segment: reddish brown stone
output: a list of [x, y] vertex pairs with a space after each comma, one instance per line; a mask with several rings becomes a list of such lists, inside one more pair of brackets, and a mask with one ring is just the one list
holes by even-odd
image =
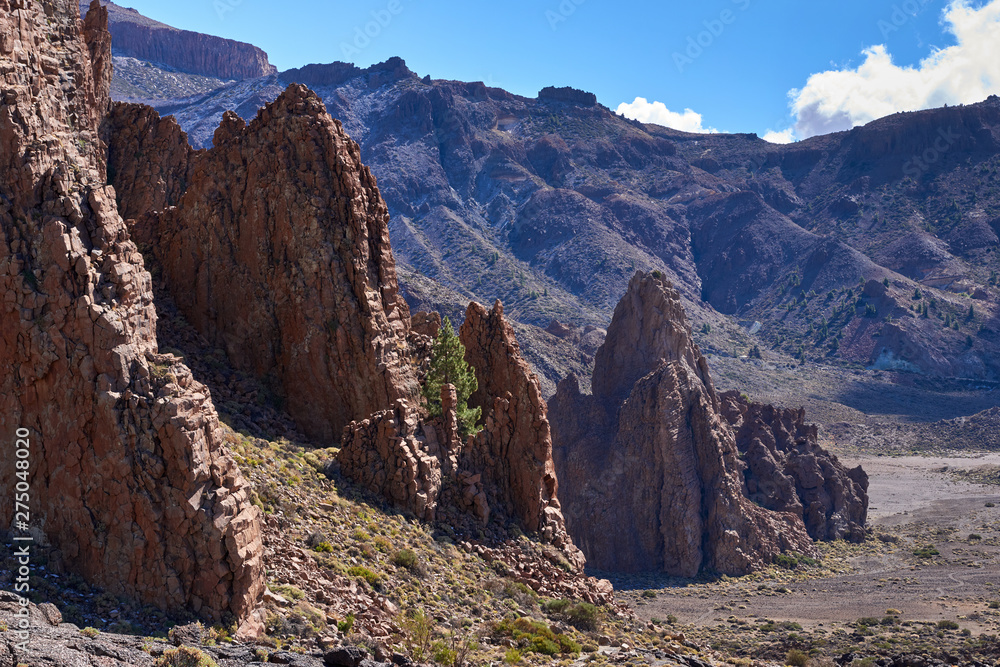
[[113, 170], [126, 210], [137, 219], [136, 236], [150, 243], [181, 312], [209, 340], [225, 349], [235, 366], [273, 381], [289, 412], [306, 434], [321, 442], [337, 443], [346, 424], [392, 408], [398, 398], [416, 403], [418, 388], [415, 372], [408, 364], [409, 313], [398, 288], [388, 233], [388, 212], [369, 170], [361, 163], [359, 149], [312, 91], [293, 84], [248, 125], [228, 111], [215, 134], [215, 147], [207, 152], [191, 152], [171, 119], [159, 120], [150, 110], [133, 106], [119, 107], [112, 118], [115, 138], [111, 148]]
[[625, 571], [659, 570], [689, 578], [704, 569], [730, 574], [744, 574], [771, 561], [785, 549], [813, 555], [816, 551], [799, 517], [789, 512], [773, 512], [756, 506], [745, 496], [734, 432], [720, 415], [720, 403], [709, 375], [707, 363], [693, 342], [679, 295], [662, 277], [637, 273], [617, 308], [605, 341], [596, 356], [592, 395], [582, 395], [574, 377], [563, 381], [550, 405], [557, 470], [562, 481], [562, 499], [568, 527], [591, 565], [601, 569]]
[[[0, 431], [11, 444], [19, 427], [29, 431], [32, 524], [37, 535], [57, 548], [54, 558], [114, 595], [126, 595], [170, 610], [192, 609], [206, 618], [221, 619], [228, 612], [245, 621], [257, 605], [264, 587], [259, 511], [250, 503], [245, 482], [225, 448], [223, 433], [207, 390], [174, 357], [157, 355], [151, 280], [117, 210], [114, 190], [105, 183], [104, 148], [97, 129], [107, 108], [110, 49], [104, 10], [97, 8], [81, 23], [73, 2], [22, 3], [0, 0], [0, 259], [0, 359], [9, 371], [0, 381]], [[0, 466], [0, 490], [9, 498], [16, 482], [14, 466]], [[0, 525], [11, 526], [13, 505], [0, 503]]]
[[816, 425], [805, 423], [805, 412], [749, 402], [737, 392], [728, 392], [721, 395], [723, 414], [735, 430], [737, 446], [746, 464], [745, 476], [748, 494], [754, 502], [769, 509], [791, 512], [802, 518], [810, 536], [817, 540], [846, 539], [857, 542], [864, 539], [868, 500], [868, 478], [861, 466], [849, 471], [836, 457], [819, 446]]
[[515, 517], [528, 531], [540, 533], [556, 546], [564, 549], [572, 561], [581, 566], [585, 561], [566, 533], [565, 522], [557, 495], [559, 486], [552, 457], [552, 442], [546, 406], [536, 377], [522, 356], [512, 326], [504, 319], [502, 306], [498, 300], [491, 311], [476, 303], [469, 304], [459, 336], [466, 349], [466, 360], [475, 370], [479, 388], [470, 398], [469, 405], [481, 408], [484, 428], [469, 444], [463, 455], [463, 467], [481, 473], [487, 500], [494, 511], [501, 510], [505, 515]]

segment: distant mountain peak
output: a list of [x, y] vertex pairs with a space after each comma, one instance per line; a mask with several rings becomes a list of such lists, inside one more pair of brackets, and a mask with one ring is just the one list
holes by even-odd
[[367, 68], [363, 69], [353, 64], [339, 61], [328, 64], [311, 64], [285, 71], [278, 76], [285, 83], [299, 83], [312, 87], [319, 87], [338, 86], [352, 79], [364, 76], [376, 79], [378, 85], [395, 82], [407, 78], [418, 76], [408, 68], [404, 60], [398, 56], [394, 56], [381, 63], [374, 64]]
[[597, 105], [597, 98], [595, 94], [570, 87], [557, 87], [549, 86], [541, 90], [538, 95], [539, 100], [553, 101], [576, 105], [577, 106], [592, 107]]

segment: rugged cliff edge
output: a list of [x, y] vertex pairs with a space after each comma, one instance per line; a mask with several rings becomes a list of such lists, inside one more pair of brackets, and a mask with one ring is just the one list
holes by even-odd
[[542, 397], [538, 380], [522, 356], [512, 326], [504, 319], [502, 306], [498, 300], [490, 311], [476, 303], [470, 304], [459, 335], [466, 350], [466, 360], [476, 371], [479, 389], [470, 397], [470, 405], [481, 407], [485, 427], [469, 444], [465, 456], [466, 467], [479, 473], [492, 503], [501, 507], [508, 516], [516, 517], [527, 530], [540, 533], [547, 541], [564, 550], [574, 564], [582, 568], [585, 560], [566, 533], [565, 522], [557, 495], [559, 486], [552, 456], [552, 442], [546, 404]]
[[[74, 569], [112, 594], [134, 597], [169, 610], [192, 609], [209, 619], [249, 619], [265, 589], [259, 511], [250, 503], [245, 482], [225, 447], [217, 415], [208, 393], [174, 357], [157, 353], [151, 279], [116, 207], [114, 190], [106, 184], [104, 146], [98, 126], [109, 108], [110, 45], [106, 11], [95, 4], [83, 23], [74, 0], [34, 3], [0, 0], [0, 345], [0, 359], [9, 371], [0, 381], [0, 428], [9, 443], [18, 429], [27, 429], [30, 446], [31, 525], [37, 540], [48, 545], [50, 570]], [[16, 479], [13, 464], [0, 466], [0, 487], [9, 498]], [[11, 526], [13, 506], [0, 504], [0, 525]]]
[[737, 446], [746, 466], [744, 473], [749, 497], [756, 503], [771, 510], [792, 512], [801, 517], [810, 536], [817, 540], [847, 539], [853, 541], [863, 541], [868, 503], [868, 477], [861, 466], [849, 470], [835, 457], [818, 445], [816, 425], [805, 423], [805, 411], [786, 409], [750, 402], [736, 392], [727, 392], [721, 395], [722, 414], [735, 430]]
[[[250, 44], [175, 28], [147, 18], [133, 9], [119, 6], [106, 0], [101, 3], [109, 12], [109, 27], [116, 56], [126, 56], [163, 65], [183, 72], [226, 80], [243, 80], [274, 74], [278, 71], [269, 61], [267, 54], [261, 49]], [[88, 3], [81, 3], [81, 15], [85, 14]]]
[[161, 120], [148, 106], [118, 105], [111, 117], [111, 167], [125, 214], [136, 218], [135, 237], [148, 245], [161, 266], [180, 311], [202, 334], [225, 351], [236, 366], [270, 381], [303, 432], [320, 442], [336, 443], [348, 423], [392, 407], [399, 398], [415, 404], [419, 388], [408, 355], [409, 311], [399, 292], [388, 234], [388, 213], [369, 170], [361, 163], [358, 147], [329, 115], [319, 98], [303, 86], [293, 85], [248, 125], [229, 112], [216, 132], [214, 149], [194, 152], [171, 118]]
[[661, 275], [636, 273], [616, 310], [605, 341], [596, 356], [592, 395], [581, 394], [575, 376], [562, 381], [550, 405], [556, 467], [563, 488], [562, 501], [569, 529], [593, 567], [622, 571], [658, 570], [690, 578], [702, 570], [741, 575], [774, 559], [781, 551], [816, 552], [799, 513], [761, 508], [748, 498], [735, 433], [722, 415], [722, 405], [712, 383], [706, 361], [694, 344], [679, 295]]
[[[418, 372], [430, 349], [430, 338], [413, 330], [408, 308], [398, 293], [394, 262], [388, 236], [388, 214], [372, 175], [360, 161], [358, 149], [311, 91], [295, 83], [248, 126], [235, 114], [227, 113], [209, 151], [193, 151], [175, 122], [142, 105], [116, 105], [107, 124], [111, 174], [137, 239], [154, 254], [181, 312], [208, 339], [224, 349], [235, 365], [277, 385], [287, 410], [306, 434], [318, 441], [343, 444], [338, 458], [344, 475], [426, 520], [512, 522], [552, 543], [570, 563], [582, 568], [584, 559], [567, 534], [559, 504], [544, 400], [499, 305], [490, 313], [473, 303], [462, 331], [469, 361], [477, 370], [480, 390], [472, 399], [483, 408], [485, 429], [475, 438], [462, 443], [453, 424], [454, 395], [444, 395], [445, 419], [429, 421], [419, 393]], [[417, 328], [434, 334], [433, 317], [422, 314]]]

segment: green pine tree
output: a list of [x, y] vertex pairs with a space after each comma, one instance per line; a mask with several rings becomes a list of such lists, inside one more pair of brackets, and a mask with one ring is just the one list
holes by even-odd
[[449, 384], [455, 385], [458, 400], [457, 415], [460, 433], [464, 437], [473, 432], [482, 412], [479, 407], [472, 408], [468, 407], [468, 399], [479, 388], [474, 369], [465, 360], [465, 349], [455, 332], [449, 318], [445, 317], [433, 347], [430, 368], [424, 383], [423, 394], [428, 401], [431, 417], [442, 416], [441, 391], [442, 385]]

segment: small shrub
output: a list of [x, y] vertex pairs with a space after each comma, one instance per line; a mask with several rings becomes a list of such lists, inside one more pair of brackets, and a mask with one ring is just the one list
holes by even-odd
[[785, 664], [794, 667], [805, 667], [809, 660], [809, 655], [800, 650], [796, 649], [790, 649], [786, 655]]
[[313, 550], [318, 553], [333, 553], [333, 547], [329, 542], [323, 541], [314, 546]]
[[430, 640], [433, 630], [433, 619], [421, 610], [413, 610], [401, 620], [400, 625], [404, 633], [404, 642], [410, 655], [415, 661], [420, 662], [427, 656], [430, 648]]
[[960, 627], [958, 623], [952, 620], [942, 620], [937, 623], [937, 628], [940, 630], [956, 630]]
[[161, 657], [154, 663], [155, 667], [218, 667], [217, 663], [209, 656], [200, 650], [192, 647], [184, 646], [178, 648], [165, 651]]
[[795, 569], [799, 565], [798, 561], [795, 557], [788, 554], [782, 553], [777, 556], [775, 560], [775, 564], [786, 569]]
[[88, 626], [80, 630], [80, 634], [92, 639], [96, 638], [100, 635], [100, 631], [95, 628]]
[[978, 541], [982, 540], [982, 536], [978, 534], [974, 533], [973, 533], [968, 536], [968, 541], [972, 542], [973, 541]]
[[403, 549], [396, 553], [393, 558], [393, 563], [397, 566], [412, 570], [417, 565], [418, 559], [417, 554], [413, 551], [409, 549]]
[[432, 646], [432, 653], [435, 661], [440, 664], [446, 666], [455, 664], [457, 657], [457, 652], [453, 649], [444, 641], [436, 641]]
[[553, 599], [544, 603], [545, 610], [551, 613], [564, 613], [568, 607], [572, 605], [572, 601], [565, 599]]
[[559, 654], [578, 654], [582, 650], [580, 644], [565, 634], [557, 634], [544, 623], [524, 617], [514, 619], [506, 619], [494, 626], [494, 634], [500, 636], [508, 636], [525, 646], [528, 651], [539, 654], [551, 656]]
[[506, 651], [504, 658], [504, 662], [511, 665], [518, 664], [522, 659], [522, 652], [516, 649], [512, 648]]
[[985, 502], [985, 507], [989, 508], [993, 508], [996, 507], [995, 503], [991, 502], [987, 502], [986, 504]]
[[528, 647], [530, 651], [544, 655], [553, 656], [559, 653], [559, 646], [553, 641], [545, 637], [537, 635], [532, 637]]
[[355, 621], [355, 617], [353, 613], [351, 613], [342, 621], [337, 622], [337, 627], [340, 632], [345, 635], [349, 634], [353, 627]]
[[657, 593], [652, 590], [646, 590], [642, 592], [641, 597], [647, 599], [654, 599], [657, 597]]
[[924, 559], [928, 559], [940, 554], [939, 549], [938, 551], [934, 545], [927, 545], [913, 551], [914, 556]]
[[600, 611], [595, 605], [585, 602], [581, 602], [567, 609], [566, 614], [571, 625], [581, 630], [590, 631], [597, 631], [600, 626]]
[[988, 603], [988, 607], [991, 609], [1000, 609], [1000, 601], [992, 601]]
[[363, 566], [354, 566], [348, 569], [349, 576], [356, 577], [362, 579], [374, 588], [381, 582], [382, 576]]

